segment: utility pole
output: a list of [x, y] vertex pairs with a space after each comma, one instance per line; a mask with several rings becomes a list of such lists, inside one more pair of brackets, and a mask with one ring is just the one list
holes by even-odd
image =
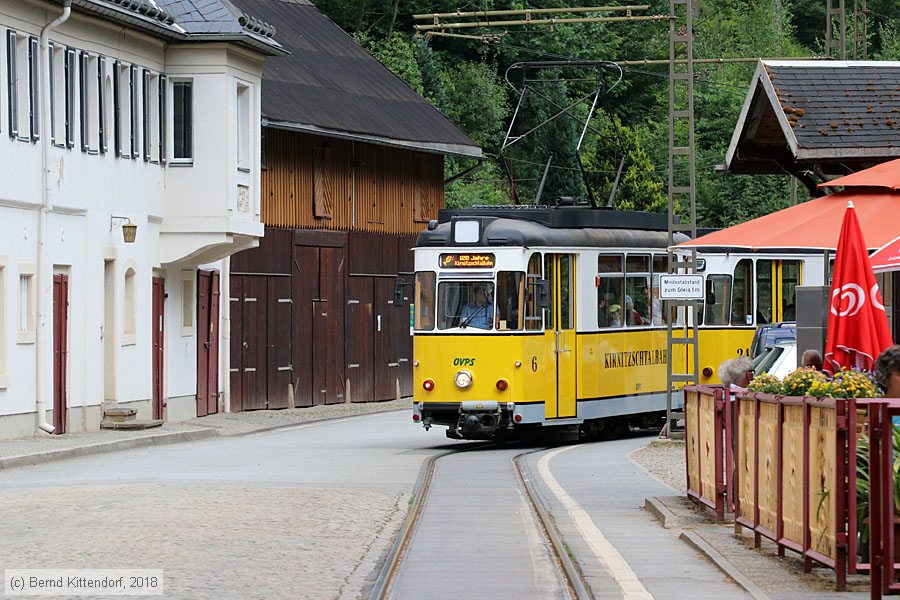
[[[835, 58], [841, 60], [846, 60], [846, 29], [845, 0], [826, 0], [826, 29], [825, 54], [831, 58]], [[835, 19], [839, 30], [838, 36], [834, 35]]]
[[[696, 239], [696, 184], [695, 155], [693, 27], [694, 12], [691, 0], [670, 0], [669, 43], [669, 110], [668, 121], [669, 133], [668, 156], [668, 273], [673, 274], [695, 274], [697, 265], [696, 249], [691, 249], [688, 257], [683, 259], [673, 251], [676, 233], [685, 233]], [[677, 407], [675, 395], [684, 384], [698, 383], [698, 307], [703, 305], [693, 300], [666, 300], [667, 341], [667, 399], [666, 422], [663, 432], [670, 439], [683, 438], [683, 432], [676, 431], [679, 421], [684, 418], [683, 405]], [[674, 371], [676, 351], [684, 357], [685, 367], [683, 371]], [[673, 318], [676, 313], [681, 318]]]

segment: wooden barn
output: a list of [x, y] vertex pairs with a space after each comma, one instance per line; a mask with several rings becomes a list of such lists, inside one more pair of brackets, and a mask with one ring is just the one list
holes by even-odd
[[264, 67], [261, 104], [263, 117], [261, 217], [267, 228], [258, 248], [233, 255], [230, 265], [230, 411], [387, 400], [412, 394], [410, 308], [391, 305], [396, 276], [411, 276], [414, 238], [444, 205], [444, 155], [482, 157], [479, 146], [370, 55], [310, 3], [302, 0], [238, 0], [238, 5], [276, 27], [279, 40], [292, 54], [267, 61]]

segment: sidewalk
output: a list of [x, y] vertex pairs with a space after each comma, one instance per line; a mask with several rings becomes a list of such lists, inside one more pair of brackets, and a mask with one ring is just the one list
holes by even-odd
[[118, 451], [132, 448], [184, 442], [218, 436], [238, 436], [309, 423], [389, 411], [409, 409], [412, 401], [408, 398], [394, 401], [331, 405], [271, 411], [267, 410], [236, 413], [221, 413], [177, 423], [166, 423], [160, 427], [138, 431], [116, 430], [105, 430], [54, 435], [43, 434], [8, 440], [0, 440], [0, 470], [94, 454]]
[[734, 580], [757, 600], [780, 599], [802, 600], [824, 598], [839, 600], [869, 598], [869, 575], [848, 575], [847, 592], [835, 592], [835, 575], [832, 570], [813, 562], [812, 573], [803, 573], [803, 560], [795, 553], [787, 551], [785, 557], [779, 557], [774, 543], [764, 539], [759, 549], [753, 548], [753, 533], [745, 530], [742, 537], [735, 536], [733, 523], [715, 524], [715, 517], [711, 511], [687, 498], [685, 488], [685, 451], [683, 442], [654, 442], [630, 454], [632, 460], [673, 491], [671, 496], [646, 499], [645, 508], [659, 520], [663, 527], [680, 532], [680, 538], [714, 563], [729, 577]]

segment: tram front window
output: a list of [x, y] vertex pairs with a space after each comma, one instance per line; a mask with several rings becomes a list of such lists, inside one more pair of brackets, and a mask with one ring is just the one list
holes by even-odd
[[464, 328], [471, 327], [487, 330], [493, 329], [499, 325], [499, 313], [494, 303], [494, 283], [487, 281], [453, 281], [440, 283], [438, 287], [438, 329]]
[[433, 330], [435, 309], [434, 305], [435, 289], [435, 273], [426, 271], [416, 273], [415, 288], [415, 297], [414, 301], [415, 309], [415, 330]]

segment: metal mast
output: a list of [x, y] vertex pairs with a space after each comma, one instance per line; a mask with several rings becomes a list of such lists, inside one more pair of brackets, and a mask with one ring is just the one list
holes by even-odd
[[[697, 265], [696, 250], [691, 249], [688, 257], [682, 258], [671, 249], [675, 243], [675, 234], [681, 232], [696, 238], [696, 179], [695, 172], [693, 24], [694, 12], [691, 0], [670, 0], [669, 83], [668, 206], [668, 273], [673, 274], [695, 274]], [[676, 424], [684, 417], [683, 408], [675, 405], [675, 395], [681, 384], [698, 382], [698, 352], [697, 301], [666, 300], [667, 341], [667, 411], [664, 432], [669, 438], [682, 437], [684, 433], [675, 433]], [[674, 371], [676, 352], [685, 359], [685, 370], [681, 372]]]
[[[846, 27], [845, 4], [845, 0], [826, 0], [826, 31], [825, 52], [828, 57], [846, 61]], [[837, 39], [835, 39], [834, 32], [834, 18], [837, 17], [837, 24], [839, 28]], [[837, 50], [836, 56], [833, 50]]]

